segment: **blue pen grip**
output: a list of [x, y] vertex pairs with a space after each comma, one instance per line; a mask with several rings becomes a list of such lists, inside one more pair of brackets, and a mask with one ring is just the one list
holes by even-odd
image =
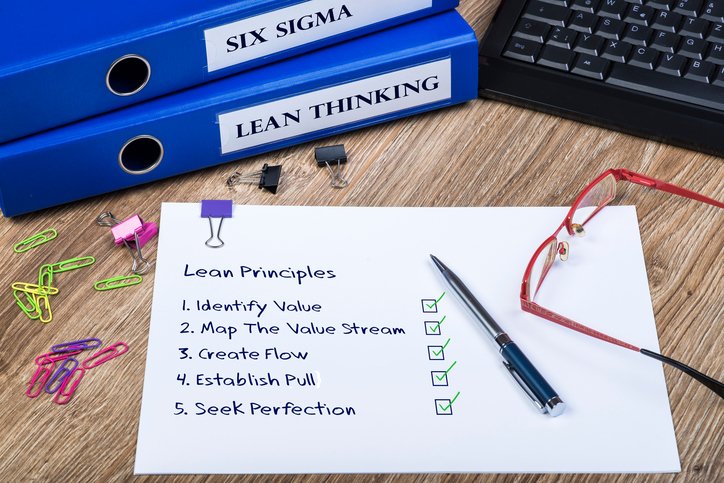
[[514, 342], [510, 342], [501, 349], [502, 355], [537, 398], [540, 403], [544, 405], [553, 398], [557, 396], [557, 394]]

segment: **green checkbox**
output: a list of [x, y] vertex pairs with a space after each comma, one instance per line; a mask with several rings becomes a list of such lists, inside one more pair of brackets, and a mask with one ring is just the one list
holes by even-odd
[[446, 293], [447, 292], [443, 292], [434, 302], [430, 304], [426, 304], [426, 305], [429, 309], [433, 309], [442, 299]]
[[448, 339], [443, 346], [442, 345], [439, 351], [432, 350], [432, 353], [434, 356], [441, 357], [445, 348], [447, 347], [450, 342], [451, 339], [449, 337]]
[[452, 415], [452, 406], [459, 396], [460, 392], [458, 391], [456, 395], [451, 399], [435, 399], [436, 405], [436, 413], [439, 415]]

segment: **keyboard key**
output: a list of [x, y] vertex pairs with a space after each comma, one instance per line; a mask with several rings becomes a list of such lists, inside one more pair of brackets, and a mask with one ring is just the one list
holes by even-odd
[[717, 70], [717, 73], [715, 78], [713, 82], [712, 83], [717, 86], [724, 87], [724, 67], [719, 66]]
[[682, 35], [703, 39], [709, 29], [710, 24], [708, 21], [698, 18], [685, 18], [682, 27], [678, 33]]
[[650, 0], [646, 2], [646, 5], [658, 10], [662, 10], [669, 11], [673, 8], [674, 0]]
[[656, 69], [656, 71], [675, 76], [680, 77], [683, 75], [687, 60], [685, 57], [674, 54], [666, 53], [660, 56], [660, 62]]
[[694, 17], [698, 16], [703, 4], [703, 0], [676, 0], [673, 11], [680, 14], [688, 16]]
[[724, 23], [724, 1], [720, 0], [716, 1], [712, 0], [707, 0], [704, 5], [704, 8], [701, 14], [701, 17], [707, 20], [720, 23]]
[[536, 20], [523, 19], [518, 24], [513, 34], [513, 36], [541, 43], [543, 43], [550, 29], [550, 26], [542, 22], [534, 21]]
[[650, 70], [653, 70], [659, 55], [658, 51], [650, 48], [642, 47], [635, 47], [628, 64]]
[[610, 40], [606, 43], [603, 54], [600, 56], [602, 57], [615, 62], [619, 62], [624, 63], [627, 59], [632, 46], [622, 41]]
[[655, 31], [651, 44], [652, 47], [663, 52], [673, 53], [676, 49], [680, 40], [680, 36], [670, 32]]
[[539, 0], [535, 0], [529, 3], [522, 17], [541, 21], [551, 25], [564, 27], [570, 11], [564, 7], [544, 3]]
[[655, 15], [653, 24], [653, 28], [673, 33], [677, 31], [682, 20], [682, 15], [675, 13], [661, 10]]
[[559, 47], [567, 49], [572, 49], [577, 35], [577, 33], [569, 28], [555, 27], [552, 30], [547, 43]]
[[538, 64], [557, 69], [567, 71], [571, 69], [575, 55], [573, 51], [566, 49], [549, 45], [544, 46], [540, 56], [537, 62]]
[[575, 51], [583, 54], [587, 54], [597, 56], [601, 53], [605, 43], [605, 38], [591, 34], [581, 34], [578, 38], [578, 40], [574, 48]]
[[591, 13], [595, 12], [599, 4], [599, 0], [574, 0], [571, 6], [572, 9], [585, 12]]
[[718, 42], [720, 43], [724, 43], [724, 24], [720, 23], [712, 24], [709, 34], [707, 38], [710, 41]]
[[648, 26], [650, 25], [654, 16], [656, 12], [653, 8], [647, 6], [639, 5], [631, 5], [624, 19], [626, 23], [631, 23], [639, 25]]
[[610, 63], [608, 60], [585, 54], [580, 54], [577, 59], [571, 72], [580, 75], [600, 80], [604, 79], [609, 68]]
[[584, 33], [592, 33], [598, 19], [598, 17], [592, 13], [581, 11], [575, 11], [570, 19], [569, 28]]
[[511, 39], [502, 55], [504, 56], [523, 61], [533, 63], [536, 59], [542, 45], [531, 40], [512, 38]]
[[626, 25], [622, 21], [609, 18], [602, 18], [598, 25], [596, 33], [601, 36], [610, 39], [616, 40], [620, 40], [623, 31]]
[[701, 39], [689, 38], [683, 38], [678, 51], [679, 54], [690, 58], [699, 60], [703, 59], [709, 45], [709, 43]]
[[628, 25], [625, 31], [622, 39], [634, 45], [645, 46], [649, 45], [652, 36], [654, 32], [651, 28], [638, 25]]
[[657, 95], [677, 100], [695, 104], [719, 110], [724, 110], [724, 96], [710, 85], [663, 75], [655, 71], [650, 71], [624, 64], [613, 64], [606, 82], [615, 85], [650, 94]]
[[567, 0], [540, 0], [543, 1], [543, 2], [564, 7], [568, 7], [569, 5], [569, 1]]
[[624, 0], [602, 0], [598, 13], [599, 16], [611, 18], [619, 20], [623, 18], [625, 12], [628, 6]]
[[710, 47], [709, 51], [706, 57], [706, 60], [715, 64], [724, 65], [724, 44], [712, 43]]
[[696, 60], [692, 60], [690, 64], [689, 68], [684, 77], [688, 79], [699, 81], [699, 82], [710, 83], [715, 73], [716, 66], [714, 64], [704, 61]]

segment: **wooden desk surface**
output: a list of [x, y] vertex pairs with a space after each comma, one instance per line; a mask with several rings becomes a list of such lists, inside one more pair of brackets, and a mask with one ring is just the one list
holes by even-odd
[[[47, 326], [22, 316], [8, 289], [0, 293], [0, 481], [83, 481], [158, 480], [162, 477], [132, 477], [154, 275], [147, 276], [141, 288], [96, 294], [91, 284], [104, 275], [127, 273], [130, 258], [126, 251], [110, 248], [107, 232], [93, 223], [97, 214], [108, 209], [121, 217], [140, 212], [146, 219], [158, 221], [161, 201], [197, 202], [203, 198], [231, 198], [239, 204], [379, 206], [567, 206], [583, 186], [608, 167], [624, 167], [679, 184], [724, 200], [724, 162], [717, 158], [490, 101], [477, 100], [466, 105], [387, 124], [145, 186], [14, 219], [0, 219], [0, 286], [8, 287], [11, 282], [32, 279], [40, 264], [87, 254], [97, 258], [94, 269], [64, 273], [53, 307], [54, 321]], [[623, 186], [619, 203], [637, 205], [651, 291], [662, 351], [722, 380], [724, 373], [722, 310], [724, 306], [724, 218], [720, 209], [635, 186]], [[386, 481], [394, 482], [511, 481], [724, 481], [724, 403], [709, 391], [676, 370], [664, 368], [682, 467], [679, 475], [553, 475], [549, 476], [431, 475], [333, 476], [198, 476], [174, 477], [180, 481]], [[32, 359], [55, 342], [96, 335], [105, 341], [126, 340], [132, 349], [109, 369], [93, 374], [94, 391], [85, 391], [66, 407], [27, 398], [23, 393], [33, 369]], [[345, 170], [352, 184], [342, 191], [330, 188], [328, 174], [313, 163], [313, 146], [344, 143], [352, 159]], [[277, 196], [244, 185], [230, 192], [224, 182], [236, 169], [247, 172], [259, 169], [265, 162], [283, 164], [286, 176]], [[462, 0], [461, 12], [482, 37], [498, 2]], [[12, 254], [12, 244], [49, 226], [58, 229], [59, 239], [25, 255]], [[147, 253], [153, 258], [156, 245], [154, 240]], [[43, 173], [28, 172], [42, 183]]]

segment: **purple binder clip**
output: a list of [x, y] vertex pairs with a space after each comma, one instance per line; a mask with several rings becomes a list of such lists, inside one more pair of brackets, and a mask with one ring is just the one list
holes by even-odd
[[[233, 207], [232, 200], [202, 200], [201, 205], [201, 217], [208, 218], [210, 227], [211, 235], [209, 239], [204, 243], [211, 248], [219, 248], [225, 245], [222, 239], [221, 241], [220, 234], [221, 228], [224, 218], [232, 218]], [[219, 219], [218, 226], [215, 230], [214, 226], [213, 219]]]

